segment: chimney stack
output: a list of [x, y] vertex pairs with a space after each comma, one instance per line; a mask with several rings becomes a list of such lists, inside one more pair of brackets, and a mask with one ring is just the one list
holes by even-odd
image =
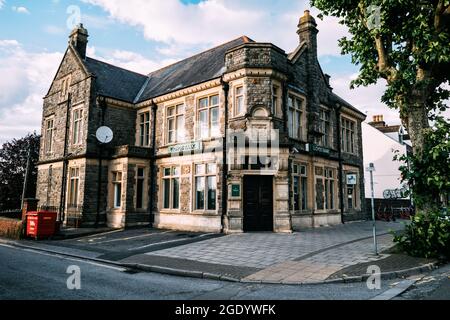
[[89, 34], [88, 36], [88, 31], [83, 26], [83, 24], [79, 24], [78, 26], [73, 29], [69, 37], [69, 42], [77, 51], [80, 55], [83, 60], [86, 58], [86, 53], [88, 40]]
[[317, 35], [318, 33], [317, 24], [314, 18], [310, 14], [310, 10], [305, 10], [304, 15], [300, 18], [298, 26], [298, 30], [297, 32], [299, 36], [299, 43], [306, 42], [311, 51], [317, 55]]
[[369, 123], [371, 125], [376, 128], [381, 128], [386, 127], [386, 124], [384, 120], [384, 116], [382, 115], [374, 115], [373, 117], [373, 121]]

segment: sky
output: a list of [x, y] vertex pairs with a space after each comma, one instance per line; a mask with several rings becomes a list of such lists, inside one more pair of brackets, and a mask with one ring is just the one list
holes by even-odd
[[[293, 51], [298, 44], [297, 25], [300, 17], [307, 8], [315, 16], [319, 12], [310, 6], [308, 0], [91, 0], [0, 0], [0, 144], [13, 138], [19, 138], [33, 131], [40, 133], [43, 98], [46, 94], [67, 47], [68, 35], [75, 24], [82, 22], [89, 33], [88, 56], [111, 63], [130, 70], [145, 74], [187, 57], [243, 35], [260, 42], [271, 42], [288, 52]], [[397, 112], [386, 107], [380, 101], [384, 88], [383, 81], [369, 87], [350, 90], [349, 83], [358, 75], [358, 68], [351, 64], [351, 58], [340, 54], [337, 40], [347, 34], [347, 29], [334, 18], [326, 18], [322, 21], [318, 20], [318, 53], [322, 69], [331, 76], [331, 84], [337, 94], [368, 115], [369, 121], [373, 115], [383, 114], [388, 124], [400, 124]]]

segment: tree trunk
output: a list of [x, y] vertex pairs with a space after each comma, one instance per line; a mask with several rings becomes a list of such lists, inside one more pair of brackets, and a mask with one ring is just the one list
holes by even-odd
[[402, 115], [402, 120], [407, 130], [410, 137], [413, 149], [413, 154], [418, 157], [420, 157], [422, 152], [425, 141], [425, 135], [426, 131], [430, 128], [428, 116], [427, 108], [425, 103], [412, 103], [407, 106], [406, 112]]

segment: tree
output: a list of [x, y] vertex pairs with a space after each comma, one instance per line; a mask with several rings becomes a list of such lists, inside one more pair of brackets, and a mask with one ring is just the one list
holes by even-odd
[[30, 169], [28, 179], [28, 184], [26, 192], [26, 197], [34, 197], [36, 193], [37, 171], [36, 163], [39, 157], [40, 136], [35, 133], [29, 134], [25, 137], [20, 139], [13, 139], [12, 141], [4, 143], [0, 151], [0, 210], [16, 209], [20, 208], [21, 202], [22, 191], [27, 162], [28, 149], [31, 147], [30, 158]]
[[344, 37], [339, 42], [343, 54], [351, 54], [353, 64], [361, 66], [358, 78], [351, 83], [351, 87], [376, 84], [379, 79], [386, 80], [387, 88], [381, 100], [390, 107], [398, 110], [403, 124], [407, 129], [413, 146], [413, 156], [420, 162], [426, 141], [427, 132], [430, 131], [430, 120], [434, 120], [439, 111], [443, 111], [448, 107], [443, 102], [449, 98], [449, 90], [445, 88], [450, 76], [450, 0], [311, 0], [311, 4], [327, 15], [338, 17], [341, 24], [348, 27], [351, 38]]

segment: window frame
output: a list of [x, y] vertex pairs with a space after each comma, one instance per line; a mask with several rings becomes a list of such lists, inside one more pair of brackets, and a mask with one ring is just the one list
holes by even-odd
[[[328, 211], [337, 210], [338, 206], [337, 192], [337, 169], [331, 167], [315, 166], [315, 184], [314, 188], [315, 196], [314, 206], [316, 210], [321, 211]], [[323, 186], [323, 200], [322, 204], [323, 208], [318, 208], [317, 195], [317, 181], [320, 180]], [[321, 174], [319, 174], [317, 169], [321, 169]]]
[[278, 84], [272, 84], [272, 111], [274, 115], [281, 118], [282, 116], [282, 97], [281, 86]]
[[[166, 145], [182, 143], [186, 141], [185, 131], [186, 133], [185, 122], [186, 107], [185, 103], [178, 103], [178, 104], [167, 106], [165, 109], [165, 139]], [[174, 121], [174, 129], [170, 131], [169, 127], [169, 123], [170, 119]], [[183, 128], [180, 130], [178, 127], [179, 123], [178, 122], [178, 118], [182, 118], [182, 123]], [[174, 133], [174, 141], [170, 141], [170, 132], [173, 131]], [[169, 115], [169, 109], [174, 109], [174, 113], [171, 115]], [[182, 112], [179, 112], [179, 107], [182, 107]]]
[[[145, 201], [146, 199], [146, 168], [144, 167], [138, 166], [136, 169], [136, 193], [135, 208], [138, 210], [146, 209]], [[143, 194], [139, 195], [139, 184], [142, 183], [142, 193]], [[141, 202], [139, 205], [139, 197], [141, 197]], [[142, 175], [140, 175], [140, 170], [142, 170]]]
[[[52, 116], [51, 117], [47, 117], [44, 122], [44, 128], [45, 132], [44, 137], [44, 152], [47, 156], [48, 155], [53, 153], [54, 146], [53, 141], [54, 143], [55, 123], [55, 118], [56, 117]], [[50, 129], [47, 123], [50, 123], [50, 121], [52, 125]], [[49, 133], [50, 131], [50, 135], [49, 137]]]
[[[357, 123], [356, 121], [343, 116], [341, 116], [341, 141], [342, 151], [346, 153], [352, 154], [356, 154], [357, 152], [356, 143]], [[350, 133], [350, 138], [349, 136]]]
[[138, 145], [142, 147], [150, 147], [150, 112], [148, 111], [144, 111], [139, 113], [138, 114], [138, 131], [139, 129], [138, 135], [139, 143]]
[[319, 145], [326, 148], [333, 148], [333, 130], [331, 118], [331, 112], [328, 108], [322, 107], [321, 106], [319, 113], [320, 132], [324, 135], [318, 139], [318, 145]]
[[[161, 188], [162, 195], [161, 198], [162, 202], [161, 205], [162, 211], [179, 211], [181, 204], [181, 173], [181, 167], [176, 165], [166, 166], [162, 167]], [[169, 197], [168, 199], [169, 205], [170, 206], [166, 207], [166, 197], [165, 182], [168, 181], [169, 185]], [[177, 181], [178, 190], [177, 188], [178, 198], [174, 197], [174, 185], [175, 187], [174, 181]], [[176, 198], [177, 204], [177, 208], [173, 205]], [[166, 176], [166, 170], [170, 170], [170, 174]]]
[[[218, 198], [217, 185], [217, 181], [218, 167], [216, 163], [210, 162], [206, 162], [202, 163], [194, 163], [193, 166], [193, 204], [193, 211], [200, 212], [216, 212], [218, 209], [218, 204], [217, 200]], [[197, 179], [203, 179], [203, 204], [202, 208], [198, 208], [197, 191]], [[209, 190], [213, 190], [215, 195], [213, 204], [209, 202]], [[210, 178], [214, 178], [214, 188], [210, 189]], [[197, 167], [201, 167], [199, 166], [203, 167], [203, 172], [197, 172]], [[215, 170], [208, 170], [211, 165]], [[211, 204], [214, 206], [209, 206]]]
[[[234, 113], [235, 116], [241, 116], [245, 114], [245, 99], [246, 95], [245, 94], [244, 86], [243, 84], [239, 84], [234, 87], [234, 100], [235, 104]], [[239, 99], [242, 99], [242, 110], [239, 110], [239, 102], [238, 104]], [[240, 88], [242, 91], [239, 95], [238, 91]]]
[[[84, 111], [82, 107], [78, 108], [73, 109], [72, 114], [72, 144], [74, 145], [78, 145], [82, 144], [83, 130], [83, 119]], [[77, 115], [78, 113], [79, 117], [80, 118], [75, 118], [76, 113]]]
[[69, 90], [71, 85], [71, 76], [69, 75], [62, 78], [61, 77], [61, 82], [60, 99], [62, 100], [66, 100], [68, 97]]
[[[123, 186], [123, 172], [119, 171], [113, 171], [112, 173], [112, 177], [111, 182], [113, 186], [113, 203], [112, 207], [115, 209], [121, 209], [122, 207]], [[119, 187], [120, 193], [119, 197], [118, 197], [117, 190]], [[120, 179], [117, 178], [120, 176]]]
[[68, 202], [67, 204], [69, 208], [73, 207], [77, 207], [79, 205], [78, 200], [79, 202], [80, 172], [80, 168], [78, 167], [70, 167], [69, 170], [69, 185], [68, 192], [69, 190]]
[[[201, 97], [197, 99], [196, 123], [196, 138], [201, 140], [205, 139], [209, 139], [216, 138], [220, 137], [220, 93], [214, 93]], [[202, 130], [202, 123], [200, 120], [200, 113], [206, 111], [207, 116], [208, 134], [204, 137]], [[212, 117], [212, 111], [216, 108], [218, 113], [217, 116], [217, 134], [213, 134]], [[201, 107], [201, 101], [205, 99], [209, 100], [208, 101], [208, 105], [205, 107]], [[217, 97], [217, 104], [211, 104], [211, 102], [214, 97]]]
[[[305, 119], [306, 113], [305, 107], [306, 99], [293, 93], [289, 93], [287, 98], [288, 100], [288, 131], [289, 137], [296, 140], [303, 141], [304, 137], [304, 129], [306, 125]], [[297, 134], [294, 137], [295, 121], [293, 120], [298, 120]], [[294, 119], [294, 115], [298, 115], [298, 119]], [[295, 102], [300, 102], [299, 105]], [[292, 100], [292, 106], [290, 101]]]
[[[293, 203], [293, 207], [294, 211], [303, 212], [308, 211], [310, 206], [309, 207], [308, 195], [309, 197], [308, 186], [309, 182], [308, 169], [308, 164], [304, 163], [298, 163], [296, 162], [292, 164], [292, 187]], [[298, 179], [297, 192], [295, 192], [295, 181], [296, 177]], [[298, 209], [296, 208], [296, 204], [298, 204]]]

